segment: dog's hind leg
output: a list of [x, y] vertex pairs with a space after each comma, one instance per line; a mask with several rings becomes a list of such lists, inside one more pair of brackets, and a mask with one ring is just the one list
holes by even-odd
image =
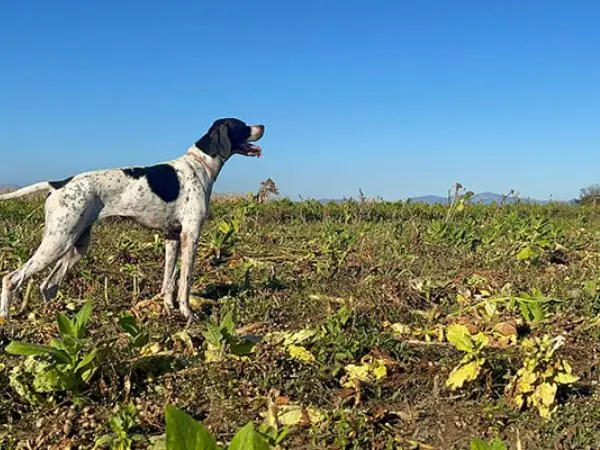
[[44, 299], [48, 301], [54, 298], [58, 293], [60, 285], [67, 273], [78, 261], [82, 259], [89, 247], [91, 233], [91, 229], [87, 229], [79, 238], [73, 247], [70, 248], [59, 260], [49, 275], [40, 286], [40, 290]]
[[8, 317], [11, 300], [14, 293], [28, 278], [52, 264], [62, 257], [69, 249], [70, 245], [62, 241], [57, 241], [50, 236], [46, 235], [32, 257], [21, 267], [13, 272], [3, 277], [2, 284], [2, 292], [0, 296], [0, 317], [4, 318]]

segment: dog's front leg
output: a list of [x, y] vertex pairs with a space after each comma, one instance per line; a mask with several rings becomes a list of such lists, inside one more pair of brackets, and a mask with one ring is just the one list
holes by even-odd
[[180, 312], [191, 322], [192, 314], [189, 304], [189, 299], [191, 288], [193, 267], [195, 259], [198, 242], [198, 232], [190, 233], [191, 232], [182, 231], [180, 239], [181, 247], [181, 270], [179, 282], [178, 297], [178, 301]]
[[165, 264], [162, 291], [165, 313], [170, 314], [175, 308], [175, 287], [177, 271], [177, 262], [180, 252], [180, 245], [179, 238], [175, 239], [168, 238], [165, 241]]

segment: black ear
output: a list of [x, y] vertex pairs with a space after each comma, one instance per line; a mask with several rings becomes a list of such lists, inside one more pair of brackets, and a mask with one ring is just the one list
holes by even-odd
[[209, 131], [199, 140], [194, 144], [197, 148], [213, 158], [218, 155], [227, 160], [231, 155], [231, 142], [229, 136], [227, 124], [223, 123], [217, 125], [213, 125]]

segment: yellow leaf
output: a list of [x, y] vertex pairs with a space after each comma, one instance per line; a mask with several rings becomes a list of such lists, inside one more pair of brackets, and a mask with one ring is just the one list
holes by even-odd
[[480, 332], [473, 336], [473, 342], [477, 343], [480, 347], [484, 347], [487, 346], [489, 341], [487, 337], [484, 333]]
[[441, 343], [442, 342], [443, 342], [445, 337], [444, 326], [440, 324], [439, 323], [436, 329], [437, 335], [437, 341]]
[[546, 418], [548, 418], [549, 417], [551, 412], [550, 408], [544, 405], [538, 405], [538, 411], [541, 417]]
[[348, 364], [345, 368], [349, 380], [357, 380], [365, 382], [369, 380], [369, 368], [368, 364], [360, 365]]
[[283, 405], [277, 408], [281, 411], [278, 415], [278, 420], [280, 424], [290, 426], [299, 424], [303, 418], [303, 414], [302, 407], [297, 405]]
[[446, 386], [450, 388], [451, 390], [455, 390], [462, 387], [465, 382], [475, 380], [479, 374], [484, 360], [476, 360], [469, 363], [462, 365], [457, 366], [450, 374], [446, 382]]
[[528, 393], [533, 391], [533, 385], [537, 378], [536, 374], [531, 370], [524, 369], [520, 369], [521, 375], [520, 373], [517, 386], [519, 393]]
[[306, 410], [310, 419], [310, 422], [314, 424], [319, 423], [325, 420], [326, 418], [326, 414], [322, 411], [312, 406], [308, 406]]
[[521, 395], [517, 395], [513, 397], [513, 401], [517, 408], [521, 408], [523, 405], [524, 401], [524, 397]]
[[206, 300], [201, 297], [190, 295], [189, 302], [190, 306], [193, 308], [199, 308], [206, 304]]
[[543, 417], [549, 417], [551, 410], [551, 406], [553, 405], [557, 388], [557, 385], [553, 383], [543, 383], [538, 385], [531, 397], [531, 401], [538, 409], [539, 414]]
[[316, 360], [312, 353], [305, 348], [304, 347], [292, 344], [288, 346], [287, 350], [289, 355], [291, 359], [298, 360], [304, 362], [312, 362]]
[[405, 335], [409, 335], [411, 332], [411, 328], [408, 326], [404, 324], [400, 323], [394, 323], [390, 325], [395, 335], [400, 336]]
[[284, 341], [283, 345], [287, 347], [292, 344], [298, 344], [307, 340], [314, 336], [316, 333], [316, 331], [311, 329], [304, 329], [299, 331], [291, 333], [283, 333]]
[[324, 413], [318, 409], [311, 406], [304, 408], [300, 405], [279, 405], [277, 408], [278, 412], [277, 417], [278, 422], [282, 425], [291, 426], [297, 425], [308, 422], [314, 424], [322, 422], [326, 417]]
[[160, 350], [160, 345], [157, 343], [149, 343], [144, 346], [140, 351], [140, 355], [142, 355], [146, 356], [158, 353]]
[[562, 384], [571, 384], [579, 380], [579, 377], [575, 375], [569, 373], [565, 373], [561, 372], [562, 373], [558, 373], [554, 379], [557, 383]]
[[469, 353], [473, 351], [474, 348], [472, 339], [470, 334], [468, 330], [464, 325], [456, 324], [452, 324], [447, 327], [446, 332], [446, 336], [447, 340], [455, 346], [458, 350]]
[[204, 353], [206, 363], [207, 362], [217, 362], [222, 360], [223, 358], [222, 352], [220, 347], [217, 347], [209, 344], [206, 351]]
[[373, 369], [373, 373], [375, 377], [376, 380], [384, 379], [387, 375], [387, 370], [386, 366], [382, 364], [378, 366]]
[[342, 386], [347, 387], [356, 387], [357, 382], [372, 382], [386, 377], [387, 375], [386, 361], [382, 359], [372, 359], [372, 357], [368, 356], [362, 359], [363, 363], [362, 365], [349, 364], [345, 366], [346, 376], [342, 381]]

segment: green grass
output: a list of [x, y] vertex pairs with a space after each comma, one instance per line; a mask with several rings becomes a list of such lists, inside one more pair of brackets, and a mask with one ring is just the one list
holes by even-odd
[[[184, 318], [162, 316], [161, 302], [143, 302], [159, 292], [162, 274], [162, 236], [120, 220], [105, 221], [94, 228], [90, 253], [71, 271], [54, 302], [42, 302], [37, 287], [47, 272], [36, 278], [25, 314], [0, 326], [0, 348], [15, 340], [47, 345], [57, 336], [56, 313], [72, 314], [90, 299], [94, 305], [84, 349], [98, 348], [98, 367], [91, 379], [78, 389], [77, 403], [69, 390], [37, 394], [42, 401], [31, 403], [9, 378], [25, 379], [29, 369], [24, 358], [0, 352], [0, 448], [15, 448], [19, 442], [29, 442], [31, 448], [91, 448], [96, 440], [113, 432], [116, 414], [131, 402], [137, 408], [124, 432], [135, 436], [135, 448], [148, 448], [151, 439], [164, 434], [166, 404], [177, 406], [204, 424], [223, 446], [241, 427], [252, 421], [258, 427], [276, 418], [288, 424], [280, 448], [466, 449], [474, 437], [489, 441], [499, 436], [510, 448], [575, 449], [596, 448], [600, 439], [600, 391], [598, 384], [600, 333], [600, 209], [559, 204], [490, 206], [464, 204], [452, 207], [386, 202], [352, 202], [324, 205], [314, 202], [271, 201], [261, 204], [242, 199], [214, 203], [211, 217], [203, 229], [194, 276], [194, 309], [201, 318], [183, 333]], [[555, 412], [543, 420], [534, 406], [516, 411], [505, 388], [524, 362], [522, 344], [528, 338], [565, 336], [554, 358], [568, 361], [578, 381], [558, 387]], [[40, 241], [43, 217], [42, 202], [0, 202], [0, 273], [5, 274], [27, 259]], [[464, 355], [445, 339], [445, 327], [458, 321], [475, 334], [501, 329], [512, 342], [489, 342], [482, 351], [485, 361], [476, 379], [451, 392], [445, 381]], [[147, 335], [138, 346], [119, 325], [119, 317], [132, 311], [138, 327]], [[290, 345], [279, 332], [308, 330], [310, 337]], [[349, 376], [349, 364], [367, 371], [363, 382]], [[386, 373], [374, 376], [377, 361], [383, 361]], [[228, 312], [234, 323], [219, 329]], [[292, 418], [303, 408], [303, 420]], [[253, 347], [247, 355], [239, 349]]]

